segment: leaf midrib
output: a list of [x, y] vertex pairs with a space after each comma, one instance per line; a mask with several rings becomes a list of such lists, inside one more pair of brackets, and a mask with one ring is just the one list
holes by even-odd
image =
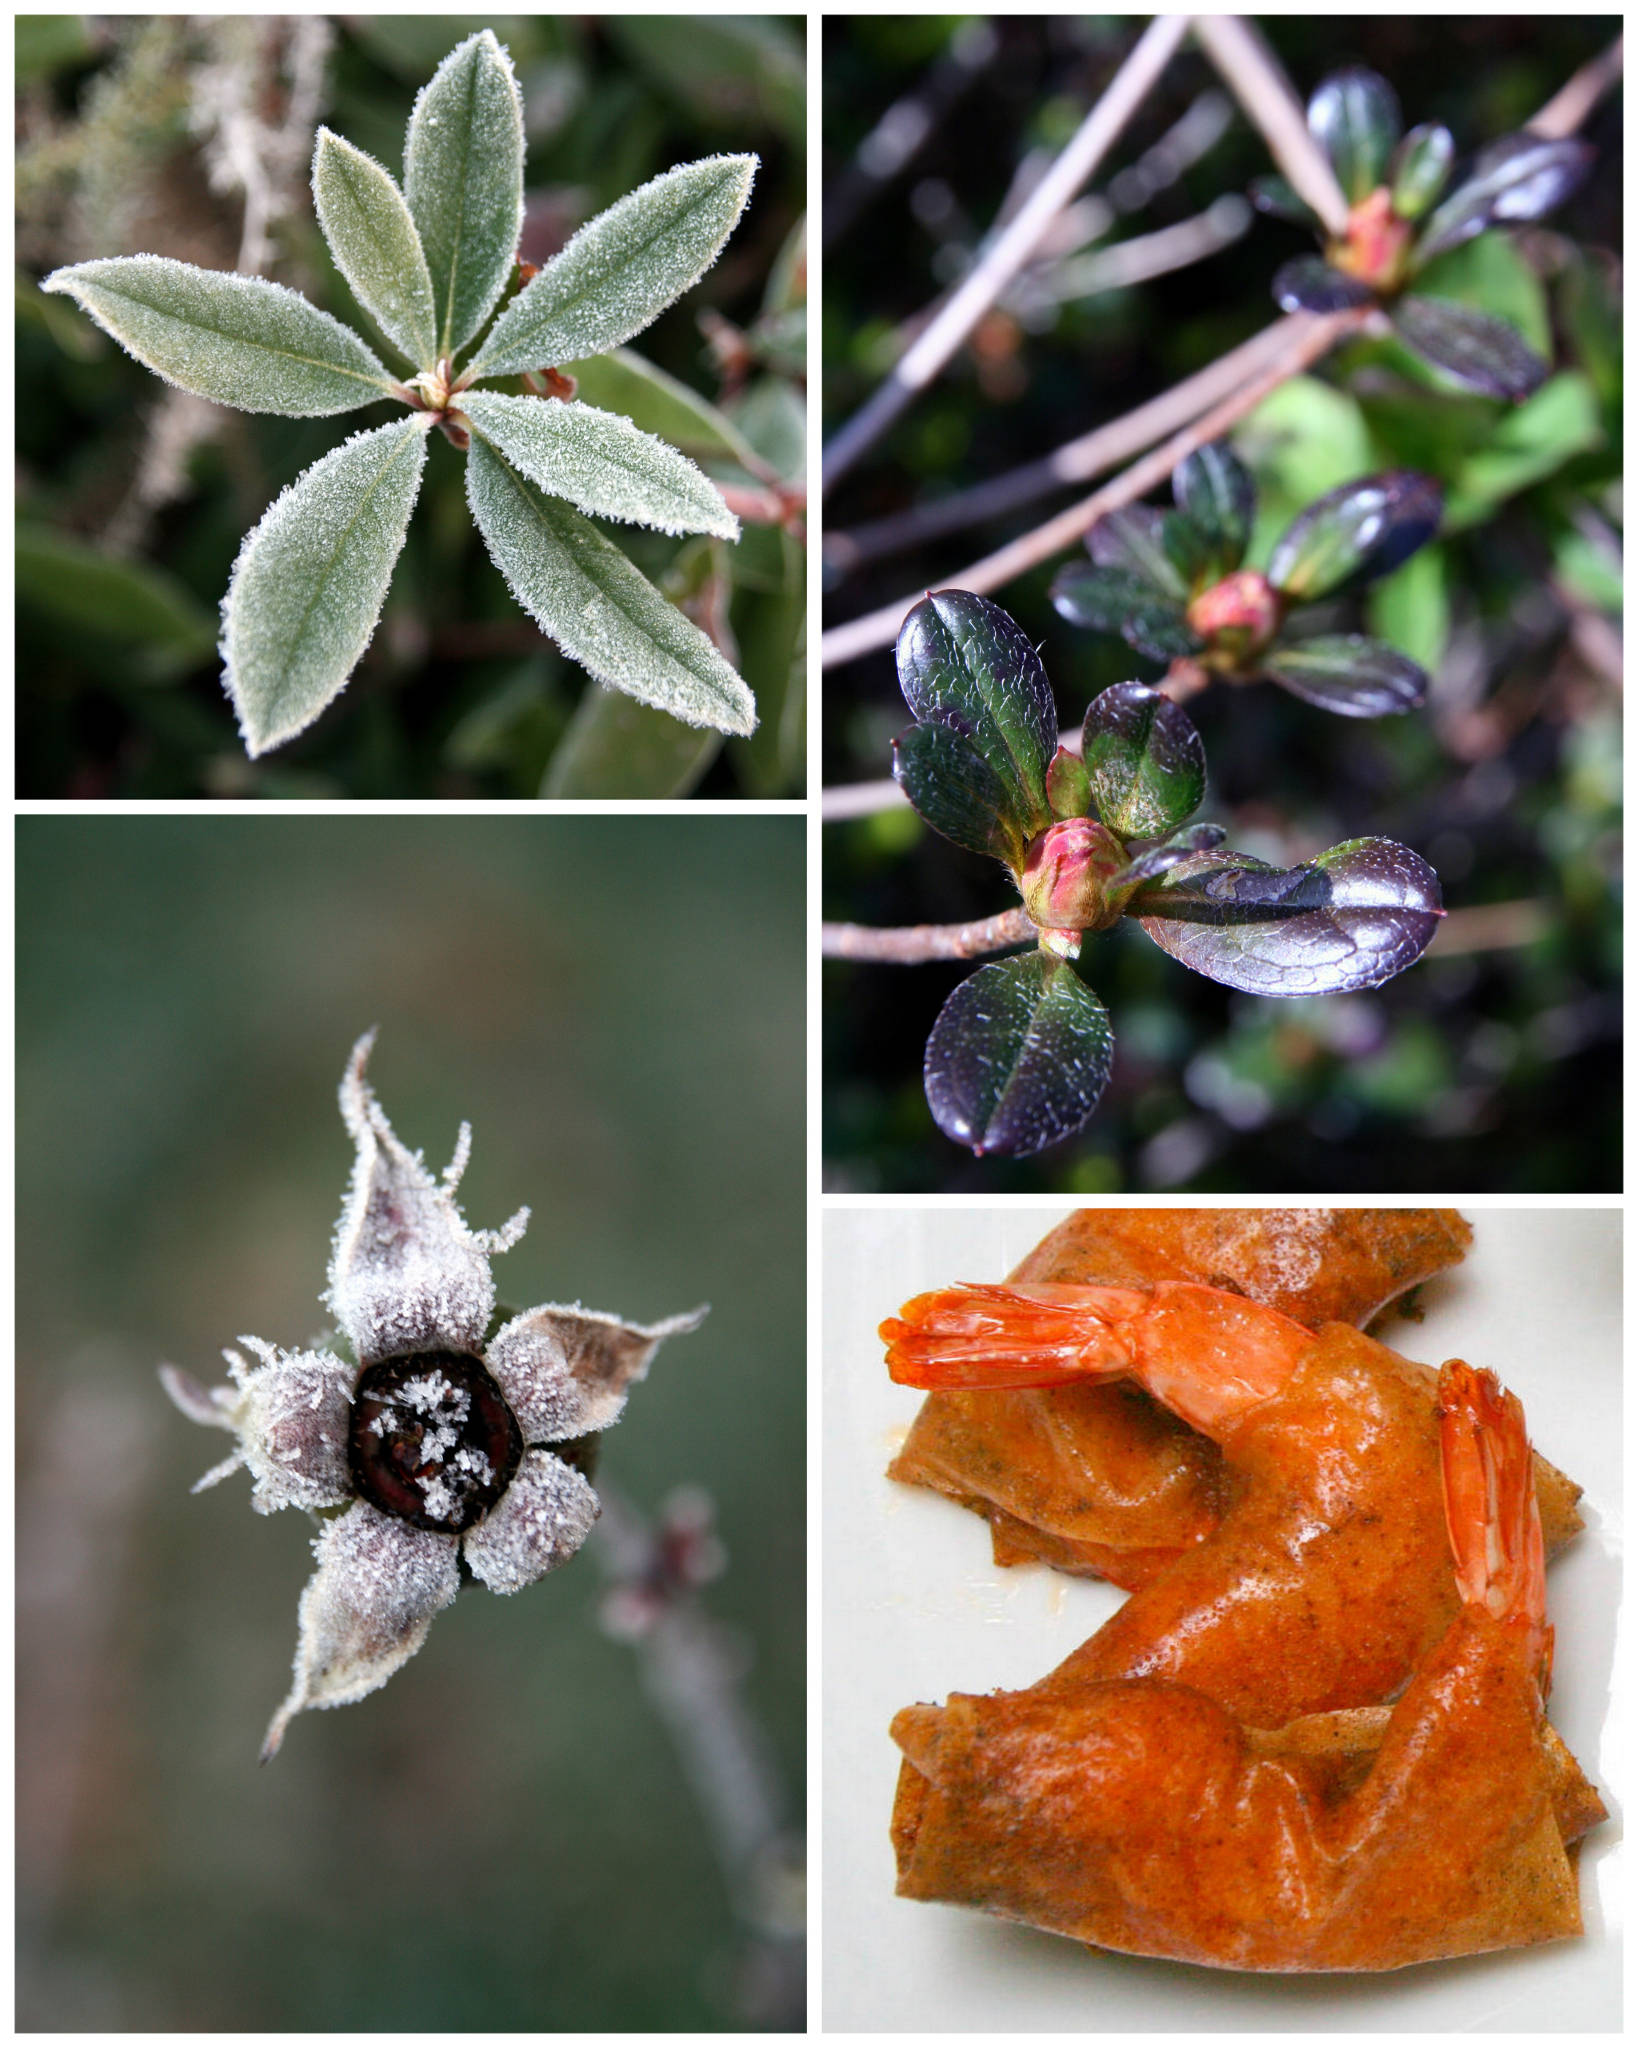
[[241, 348], [259, 351], [289, 362], [322, 369], [367, 384], [387, 396], [390, 386], [381, 378], [326, 359], [307, 356], [289, 347], [236, 335], [202, 320], [184, 317], [142, 300], [132, 292], [101, 283], [83, 289], [130, 304], [158, 319], [185, 330], [210, 335]]

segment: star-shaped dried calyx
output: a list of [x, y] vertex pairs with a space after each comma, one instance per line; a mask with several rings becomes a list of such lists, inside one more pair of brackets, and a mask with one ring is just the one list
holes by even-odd
[[159, 1369], [168, 1394], [191, 1420], [235, 1434], [237, 1450], [198, 1483], [204, 1488], [247, 1466], [257, 1512], [296, 1506], [325, 1516], [313, 1546], [318, 1569], [301, 1597], [293, 1686], [269, 1728], [262, 1758], [272, 1756], [297, 1711], [352, 1702], [381, 1686], [421, 1645], [433, 1615], [456, 1595], [460, 1560], [495, 1592], [517, 1592], [575, 1554], [600, 1511], [576, 1442], [613, 1424], [663, 1339], [697, 1327], [704, 1308], [645, 1327], [572, 1305], [544, 1305], [509, 1320], [484, 1347], [495, 1299], [489, 1260], [523, 1236], [527, 1209], [496, 1231], [472, 1231], [454, 1199], [470, 1150], [470, 1128], [463, 1124], [453, 1160], [439, 1180], [397, 1138], [364, 1078], [373, 1032], [356, 1045], [339, 1092], [342, 1114], [356, 1147], [353, 1175], [335, 1237], [326, 1301], [354, 1354], [351, 1362], [323, 1349], [286, 1353], [253, 1337], [226, 1355], [234, 1385], [209, 1389], [170, 1365]]

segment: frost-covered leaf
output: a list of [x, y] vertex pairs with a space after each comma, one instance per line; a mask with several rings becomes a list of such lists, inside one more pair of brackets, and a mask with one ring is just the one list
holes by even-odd
[[1413, 963], [1427, 947], [1443, 913], [1438, 877], [1421, 857], [1391, 841], [1369, 838], [1341, 844], [1302, 866], [1280, 871], [1248, 855], [1208, 851], [1184, 858], [1134, 895], [1129, 909], [1160, 948], [1202, 975], [1246, 993], [1285, 997], [1337, 993], [1377, 986]]
[[477, 434], [468, 457], [467, 487], [470, 506], [491, 554], [519, 603], [567, 654], [600, 680], [691, 724], [742, 734], [754, 729], [757, 714], [749, 689], [703, 633], [659, 595], [623, 554], [580, 514], [513, 471]]
[[439, 355], [451, 355], [473, 337], [498, 300], [513, 269], [522, 224], [524, 141], [521, 100], [509, 57], [490, 29], [483, 29], [453, 49], [415, 101], [406, 138], [404, 192], [423, 246], [432, 282]]
[[1406, 712], [1422, 704], [1429, 680], [1417, 662], [1383, 642], [1361, 634], [1335, 634], [1274, 646], [1262, 660], [1262, 671], [1303, 701], [1345, 716], [1371, 718]]
[[1528, 396], [1545, 381], [1549, 367], [1511, 324], [1474, 308], [1443, 299], [1411, 294], [1399, 299], [1391, 316], [1395, 331], [1410, 348], [1460, 386], [1489, 397], [1519, 400]]
[[985, 966], [961, 983], [946, 1002], [927, 1042], [923, 1080], [930, 1109], [944, 1134], [980, 1155], [1025, 1156], [1070, 1136], [1091, 1114], [1106, 1083], [1112, 1062], [1113, 1040], [1106, 1008], [1069, 965], [1040, 952]]
[[432, 369], [437, 359], [432, 283], [421, 241], [403, 195], [389, 173], [372, 158], [321, 125], [317, 135], [311, 181], [319, 221], [336, 262], [352, 291], [390, 340], [421, 369]]
[[301, 732], [342, 689], [373, 634], [418, 491], [426, 450], [426, 416], [401, 418], [380, 428], [359, 433], [308, 469], [278, 497], [243, 543], [223, 605], [224, 678], [250, 755], [258, 756]]
[[617, 349], [599, 356], [581, 359], [557, 366], [577, 380], [580, 399], [604, 410], [620, 414], [645, 431], [657, 435], [695, 457], [727, 458], [744, 468], [755, 464], [755, 455], [744, 435], [728, 416], [684, 384], [631, 350]]
[[992, 601], [967, 591], [934, 591], [908, 612], [896, 642], [896, 665], [903, 696], [918, 721], [943, 725], [966, 741], [984, 761], [1005, 794], [1007, 814], [1013, 830], [1025, 839], [1052, 821], [1045, 786], [1046, 769], [1057, 747], [1057, 720], [1051, 689], [1038, 652], [1013, 619]]
[[709, 268], [734, 228], [748, 198], [758, 161], [753, 155], [713, 157], [676, 168], [653, 179], [587, 223], [503, 311], [480, 352], [474, 375], [504, 375], [557, 364], [613, 349], [645, 328]]
[[476, 427], [518, 473], [586, 513], [650, 526], [669, 533], [700, 532], [731, 540], [739, 538], [739, 523], [709, 479], [682, 454], [623, 418], [582, 403], [469, 390], [458, 401]]
[[134, 357], [170, 383], [211, 400], [251, 411], [306, 417], [333, 414], [369, 405], [390, 392], [393, 379], [365, 343], [347, 327], [291, 290], [263, 279], [215, 272], [164, 257], [143, 255], [93, 260], [59, 269], [43, 281], [42, 290], [69, 294]]
[[1397, 99], [1387, 81], [1363, 67], [1349, 67], [1326, 78], [1316, 89], [1306, 109], [1309, 129], [1329, 157], [1349, 202], [1359, 203], [1383, 182], [1393, 149], [1399, 139], [1403, 123]]
[[997, 857], [1016, 870], [1023, 866], [1023, 835], [1009, 813], [1008, 792], [982, 756], [956, 730], [935, 721], [914, 725], [894, 740], [893, 775], [923, 822], [954, 843], [979, 854]]

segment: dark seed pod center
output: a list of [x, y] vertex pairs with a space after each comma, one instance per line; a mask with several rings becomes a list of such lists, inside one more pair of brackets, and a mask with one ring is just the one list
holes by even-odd
[[439, 1351], [392, 1359], [371, 1366], [363, 1373], [354, 1399], [349, 1439], [349, 1464], [357, 1492], [375, 1507], [425, 1530], [456, 1534], [470, 1527], [500, 1499], [515, 1473], [523, 1448], [520, 1429], [497, 1385], [479, 1360], [466, 1354]]

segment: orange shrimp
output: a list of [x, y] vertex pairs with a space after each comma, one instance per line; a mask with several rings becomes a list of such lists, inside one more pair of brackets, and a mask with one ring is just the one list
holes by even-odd
[[[1217, 1526], [1228, 1492], [1220, 1451], [1131, 1382], [930, 1392], [889, 1470], [894, 1480], [937, 1490], [987, 1519], [997, 1565], [1034, 1561], [1136, 1590]], [[1332, 1320], [1364, 1326], [1390, 1302], [1462, 1258], [1472, 1239], [1466, 1222], [1452, 1210], [1312, 1210], [1078, 1210], [1052, 1231], [1011, 1276], [1018, 1288], [1057, 1283], [1138, 1286], [1167, 1280], [1205, 1283], [1261, 1301], [1313, 1330]], [[1550, 1551], [1580, 1526], [1573, 1507], [1579, 1489], [1543, 1461], [1537, 1465]]]
[[1363, 1772], [1338, 1762], [1332, 1715], [1261, 1735], [1194, 1689], [1154, 1678], [1092, 1681], [1050, 1696], [1039, 1689], [904, 1709], [892, 1726], [904, 1757], [892, 1827], [902, 1896], [967, 1904], [1105, 1948], [1223, 1967], [1264, 1970], [1373, 1970], [1575, 1935], [1582, 1928], [1570, 1837], [1603, 1815], [1599, 1801], [1566, 1797], [1563, 1758], [1542, 1712], [1549, 1654], [1541, 1534], [1521, 1407], [1486, 1374], [1453, 1361], [1440, 1375], [1440, 1483], [1460, 1605], [1392, 1710]]
[[1434, 1377], [1353, 1329], [1334, 1324], [1317, 1336], [1279, 1312], [1208, 1287], [1164, 1282], [1150, 1288], [958, 1287], [919, 1297], [882, 1325], [891, 1375], [901, 1383], [936, 1388], [1031, 1384], [1128, 1376], [1220, 1446], [1230, 1501], [1217, 1525], [1134, 1592], [1123, 1608], [1034, 1689], [1045, 1696], [1095, 1680], [1165, 1678], [1198, 1688], [1247, 1725], [1276, 1729], [1301, 1716], [1374, 1704], [1394, 1696], [1449, 1623], [1457, 1604], [1446, 1559]]

